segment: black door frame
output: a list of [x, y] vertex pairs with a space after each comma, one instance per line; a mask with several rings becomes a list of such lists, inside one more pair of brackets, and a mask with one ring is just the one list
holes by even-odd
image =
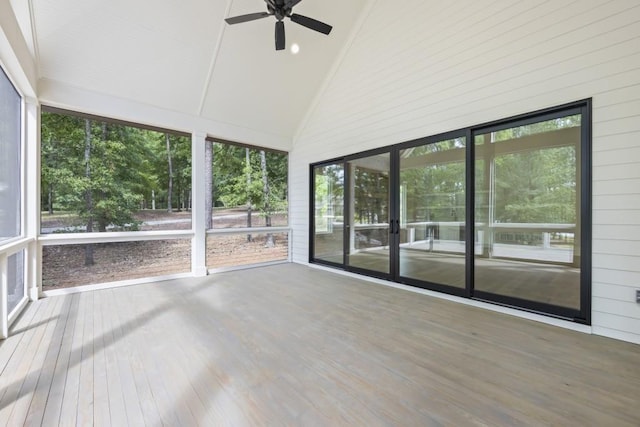
[[[395, 210], [394, 201], [394, 186], [396, 182], [393, 171], [394, 169], [394, 159], [393, 155], [394, 151], [392, 147], [384, 147], [371, 150], [344, 157], [344, 178], [345, 182], [344, 195], [344, 208], [343, 253], [343, 267], [346, 271], [387, 280], [395, 281], [394, 272], [396, 268], [395, 254], [397, 251], [397, 230], [395, 226], [397, 218], [394, 214]], [[390, 167], [389, 172], [389, 192], [388, 196], [389, 200], [389, 252], [388, 267], [389, 273], [380, 272], [350, 265], [348, 259], [350, 248], [350, 227], [349, 220], [351, 216], [350, 208], [351, 188], [350, 184], [351, 180], [351, 171], [348, 165], [350, 161], [387, 153], [389, 154]]]
[[[393, 145], [321, 162], [310, 164], [310, 193], [309, 262], [323, 264], [356, 273], [427, 289], [506, 306], [590, 325], [591, 319], [592, 209], [591, 197], [592, 191], [592, 99], [586, 99], [504, 119]], [[490, 131], [525, 125], [572, 114], [581, 114], [581, 137], [579, 150], [580, 186], [580, 309], [575, 309], [480, 291], [474, 290], [475, 243], [475, 135]], [[466, 140], [465, 215], [465, 289], [399, 276], [399, 222], [400, 216], [399, 165], [399, 152], [403, 149], [463, 136]], [[389, 274], [348, 266], [347, 259], [349, 247], [347, 224], [350, 192], [348, 161], [383, 153], [390, 153], [389, 198]], [[315, 234], [314, 205], [314, 168], [336, 163], [342, 163], [345, 175], [344, 196], [343, 264], [316, 259], [313, 251]]]

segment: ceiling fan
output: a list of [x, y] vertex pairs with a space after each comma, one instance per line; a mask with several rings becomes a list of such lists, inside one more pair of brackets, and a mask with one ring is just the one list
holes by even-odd
[[276, 50], [285, 50], [285, 32], [283, 19], [288, 18], [292, 21], [298, 24], [323, 34], [327, 35], [332, 31], [332, 26], [303, 15], [292, 13], [292, 8], [303, 0], [264, 0], [267, 6], [267, 12], [262, 12], [254, 13], [227, 18], [224, 20], [231, 25], [261, 19], [270, 16], [274, 16], [277, 20], [275, 27], [275, 46]]

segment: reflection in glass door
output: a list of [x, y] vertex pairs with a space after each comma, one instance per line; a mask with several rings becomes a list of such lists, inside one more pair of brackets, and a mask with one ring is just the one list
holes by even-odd
[[386, 274], [390, 274], [390, 152], [359, 158], [347, 161], [348, 173], [348, 213], [347, 224], [346, 249], [348, 266]]
[[475, 253], [475, 293], [482, 298], [523, 305], [520, 300], [537, 309], [552, 311], [544, 305], [567, 309], [553, 311], [569, 316], [581, 308], [581, 256], [580, 177], [581, 114], [576, 113], [521, 125], [499, 127], [476, 133], [474, 143], [477, 168], [475, 187], [475, 222], [476, 238], [482, 247]]
[[[590, 101], [585, 101], [542, 111], [345, 157], [330, 166], [340, 170], [335, 179], [322, 176], [329, 174], [327, 163], [314, 165], [315, 183], [315, 255], [311, 252], [311, 259], [352, 271], [411, 285], [569, 319], [589, 325], [591, 318], [591, 194]], [[345, 201], [338, 207], [344, 218], [338, 215], [336, 201], [340, 196]]]
[[459, 288], [465, 288], [465, 227], [466, 207], [465, 138], [461, 137], [408, 148], [399, 150], [400, 220], [399, 274], [403, 278]]
[[344, 220], [343, 216], [344, 198], [344, 167], [342, 162], [316, 166], [313, 170], [314, 201], [313, 210], [314, 219], [313, 228], [313, 251], [314, 259], [336, 264], [343, 264], [343, 254], [344, 239], [343, 232]]

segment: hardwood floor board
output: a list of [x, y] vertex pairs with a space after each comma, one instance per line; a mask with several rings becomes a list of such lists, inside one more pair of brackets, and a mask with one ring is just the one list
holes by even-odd
[[[191, 354], [187, 356], [181, 349], [187, 345], [179, 336], [174, 336], [168, 341], [172, 344], [163, 352], [162, 356], [156, 358], [158, 367], [163, 374], [162, 376], [165, 380], [165, 387], [170, 404], [164, 407], [164, 410], [173, 411], [178, 418], [181, 425], [189, 426], [198, 424], [198, 420], [204, 418], [206, 410], [192, 386], [190, 378], [197, 373], [190, 370], [197, 369], [197, 363], [192, 363]], [[169, 329], [171, 324], [176, 325], [186, 331], [185, 325], [175, 315], [165, 320]]]
[[[95, 340], [99, 338], [94, 327], [94, 315], [95, 307], [94, 302], [95, 292], [81, 294], [81, 300], [84, 304], [83, 317], [83, 331], [82, 340], [79, 344], [80, 346], [77, 351], [78, 357], [76, 361], [79, 365], [77, 400], [69, 403], [72, 405], [77, 402], [75, 420], [76, 425], [94, 425], [94, 350]], [[67, 423], [67, 417], [62, 421]]]
[[[189, 341], [181, 343], [182, 350], [178, 356], [180, 372], [178, 374], [189, 380], [188, 384], [183, 384], [179, 398], [175, 400], [174, 406], [188, 406], [195, 419], [202, 425], [218, 425], [225, 421], [225, 414], [231, 406], [236, 413], [240, 410], [234, 396], [229, 394], [225, 386], [229, 379], [228, 375], [223, 374], [218, 367], [216, 354], [220, 352], [220, 347], [205, 349], [194, 345], [194, 335], [186, 334], [182, 337]], [[218, 405], [219, 402], [225, 402], [222, 406]]]
[[[319, 360], [331, 358], [332, 362], [330, 366], [321, 370], [317, 376], [327, 376], [334, 382], [329, 387], [345, 389], [361, 403], [367, 405], [372, 413], [376, 414], [376, 419], [393, 424], [401, 423], [408, 418], [416, 418], [415, 402], [420, 402], [425, 407], [429, 407], [430, 416], [447, 419], [453, 424], [466, 418], [468, 411], [460, 411], [456, 406], [440, 400], [441, 395], [453, 394], [460, 383], [438, 374], [434, 374], [434, 370], [409, 370], [401, 363], [392, 362], [403, 352], [382, 348], [359, 346], [353, 351], [344, 351], [340, 357], [321, 354]], [[397, 399], [401, 396], [411, 396], [410, 400]], [[393, 387], [380, 387], [380, 384], [393, 384]], [[413, 354], [413, 349], [406, 347], [406, 351]], [[439, 362], [446, 364], [446, 359]], [[392, 406], [389, 402], [395, 402]]]
[[181, 416], [185, 425], [196, 425], [203, 422], [207, 416], [207, 409], [194, 387], [192, 379], [202, 371], [200, 364], [194, 358], [189, 350], [187, 355], [185, 352], [181, 351], [185, 346], [187, 349], [189, 344], [176, 338], [175, 342], [179, 342], [180, 346], [175, 348], [170, 357], [163, 358], [164, 365], [163, 368], [173, 380], [166, 386], [170, 387], [172, 404], [169, 408]]
[[[448, 357], [455, 356], [458, 362], [460, 376], [450, 378], [455, 383], [465, 384], [465, 380], [474, 379], [481, 384], [483, 389], [491, 385], [499, 391], [506, 390], [510, 393], [528, 394], [526, 390], [519, 389], [509, 390], [509, 385], [520, 382], [535, 381], [539, 384], [544, 381], [544, 387], [554, 386], [556, 382], [554, 376], [549, 377], [550, 381], [545, 381], [544, 373], [547, 365], [540, 358], [504, 348], [496, 348], [472, 337], [463, 335], [457, 336], [454, 329], [445, 326], [438, 328], [431, 327], [427, 333], [427, 328], [422, 328], [416, 319], [416, 331], [424, 331], [424, 338], [432, 342], [437, 342], [437, 346], [432, 346], [428, 361], [420, 359], [413, 360], [415, 367], [423, 363], [430, 363], [426, 370], [433, 372], [438, 372], [439, 366], [446, 366]], [[399, 348], [411, 348], [411, 342], [397, 343]], [[401, 358], [412, 360], [413, 353], [404, 354]], [[510, 366], [526, 366], [526, 371], [518, 367], [514, 372]], [[525, 414], [530, 412], [528, 408], [524, 407], [521, 412]], [[500, 365], [496, 365], [495, 360], [500, 360]], [[464, 347], [460, 347], [460, 343], [464, 343]], [[394, 356], [391, 360], [399, 358]], [[496, 400], [501, 397], [496, 395]]]
[[[153, 392], [149, 383], [146, 368], [141, 358], [140, 351], [138, 351], [141, 341], [141, 335], [135, 324], [135, 318], [138, 314], [139, 306], [135, 304], [135, 294], [130, 298], [118, 298], [119, 293], [114, 292], [115, 299], [114, 304], [119, 304], [122, 308], [122, 320], [120, 327], [122, 334], [121, 342], [123, 343], [122, 350], [119, 354], [124, 367], [123, 378], [126, 378], [126, 373], [128, 370], [131, 374], [130, 380], [133, 384], [135, 388], [135, 396], [125, 396], [125, 401], [129, 402], [130, 399], [135, 399], [141, 411], [143, 423], [135, 422], [135, 411], [131, 412], [132, 416], [128, 419], [131, 426], [143, 425], [152, 426], [162, 425], [160, 413], [153, 396]], [[134, 391], [130, 388], [124, 388], [129, 393]], [[129, 403], [133, 405], [136, 403]]]
[[77, 309], [74, 320], [70, 351], [68, 357], [68, 363], [59, 417], [60, 425], [69, 426], [75, 426], [78, 414], [78, 406], [80, 389], [82, 358], [84, 344], [86, 312], [92, 308], [88, 306], [88, 297], [83, 293], [74, 295], [76, 298]]
[[7, 420], [7, 425], [19, 425], [24, 424], [30, 406], [40, 377], [43, 373], [43, 368], [47, 359], [49, 349], [51, 345], [57, 346], [51, 342], [59, 323], [58, 318], [59, 309], [63, 302], [63, 299], [57, 299], [50, 302], [46, 316], [50, 318], [56, 317], [56, 319], [44, 325], [44, 328], [40, 328], [42, 333], [34, 337], [26, 351], [27, 357], [27, 362], [14, 373], [21, 378], [16, 378], [16, 381], [3, 397], [3, 401], [13, 402], [11, 413]]
[[640, 346], [563, 329], [294, 264], [282, 265], [77, 294], [68, 299], [53, 297], [29, 305], [14, 327], [19, 332], [0, 345], [0, 418], [0, 424], [11, 421], [22, 425], [79, 425], [181, 426], [316, 425], [457, 425], [509, 426], [514, 425], [591, 425], [640, 426], [640, 408], [636, 397], [640, 395]]
[[[143, 426], [145, 422], [139, 399], [139, 394], [134, 379], [134, 374], [130, 361], [133, 353], [132, 342], [128, 340], [129, 337], [123, 334], [123, 328], [124, 318], [129, 309], [124, 301], [118, 301], [116, 292], [107, 292], [102, 304], [116, 310], [111, 317], [108, 327], [112, 334], [112, 340], [109, 347], [109, 372], [113, 372], [113, 379], [110, 374], [109, 390], [111, 415], [116, 425]], [[120, 415], [114, 415], [112, 403], [115, 399], [120, 400], [120, 412], [124, 412], [124, 421]]]
[[108, 290], [94, 292], [93, 317], [94, 335], [92, 356], [93, 360], [93, 423], [97, 426], [108, 426], [112, 425], [111, 412], [109, 388], [108, 380], [109, 376], [106, 353], [109, 342], [109, 336], [110, 331], [104, 326], [104, 319], [105, 315], [101, 301], [108, 295]]
[[48, 305], [43, 303], [39, 304], [31, 304], [27, 309], [26, 308], [9, 330], [9, 336], [7, 339], [0, 341], [0, 425], [5, 424], [12, 410], [12, 403], [8, 399], [3, 402], [1, 401], [13, 382], [17, 380], [15, 374], [18, 367], [25, 357], [18, 356], [24, 352], [35, 333], [35, 326], [52, 320], [43, 318], [42, 313]]
[[[28, 361], [27, 357], [22, 356], [31, 343], [35, 339], [40, 339], [44, 332], [44, 328], [23, 326], [18, 333], [11, 336], [0, 343], [3, 355], [0, 379], [0, 409], [4, 409], [8, 406], [7, 401], [3, 401], [4, 397], [12, 383], [20, 376], [17, 370], [19, 366], [24, 366]], [[23, 318], [31, 314], [31, 320], [34, 325], [48, 323], [52, 318], [46, 318], [48, 312], [51, 307], [48, 302], [38, 301], [31, 306], [28, 314], [23, 315]]]
[[[248, 361], [242, 364], [243, 368], [234, 367], [226, 361], [236, 358], [236, 354], [229, 352], [230, 348], [225, 346], [220, 334], [213, 332], [211, 340], [207, 340], [207, 345], [199, 346], [195, 352], [191, 352], [190, 365], [197, 366], [198, 370], [196, 374], [191, 376], [193, 388], [207, 409], [203, 425], [262, 425], [265, 419], [258, 417], [260, 405], [247, 390], [253, 390], [260, 381], [256, 379], [261, 377], [261, 366]], [[210, 423], [205, 422], [210, 419]]]
[[[527, 347], [510, 349], [504, 345], [498, 346], [490, 346], [489, 339], [483, 339], [482, 344], [487, 347], [477, 347], [484, 350], [475, 352], [471, 359], [475, 359], [476, 364], [482, 364], [478, 372], [482, 373], [489, 372], [488, 367], [496, 360], [501, 360], [501, 376], [511, 376], [512, 382], [520, 378], [524, 381], [531, 381], [547, 390], [552, 390], [561, 393], [568, 393], [588, 404], [588, 408], [584, 412], [588, 419], [597, 419], [597, 413], [606, 412], [604, 407], [598, 408], [607, 398], [607, 393], [600, 391], [601, 397], [597, 402], [589, 405], [589, 400], [594, 390], [610, 389], [616, 389], [616, 394], [621, 393], [617, 399], [611, 400], [606, 404], [612, 408], [616, 408], [609, 415], [614, 417], [618, 409], [633, 404], [634, 389], [637, 390], [637, 383], [626, 375], [626, 371], [614, 376], [609, 375], [611, 371], [603, 368], [603, 364], [608, 364], [600, 358], [595, 358], [588, 353], [577, 354], [571, 347], [559, 354], [552, 354], [552, 349], [562, 349], [561, 345], [550, 347], [541, 343], [537, 347], [535, 353], [528, 352]], [[456, 337], [450, 333], [446, 335], [453, 343], [466, 341], [472, 346], [473, 340], [468, 337]], [[606, 346], [608, 340], [600, 337], [590, 337], [596, 340], [601, 339], [605, 342], [601, 344]], [[553, 399], [544, 406], [553, 406], [557, 401]], [[447, 338], [443, 337], [439, 339], [439, 343], [446, 343]], [[628, 372], [632, 363], [625, 365]], [[554, 363], [548, 363], [551, 357]], [[594, 415], [588, 415], [593, 409]], [[586, 371], [591, 375], [583, 375]], [[494, 352], [492, 348], [499, 350]], [[526, 365], [526, 369], [521, 368]]]
[[125, 391], [123, 388], [119, 370], [118, 355], [121, 352], [126, 352], [126, 346], [121, 342], [116, 341], [115, 332], [116, 326], [119, 321], [119, 316], [121, 308], [120, 304], [115, 304], [112, 297], [113, 290], [104, 290], [98, 299], [99, 305], [99, 312], [101, 313], [102, 319], [104, 342], [104, 353], [105, 371], [108, 399], [109, 421], [111, 425], [125, 426], [128, 425], [128, 419], [124, 396]]
[[[51, 392], [54, 385], [58, 385], [58, 389], [54, 390], [54, 394], [61, 389], [58, 384], [59, 381], [54, 381], [55, 374], [61, 375], [60, 370], [56, 369], [59, 361], [65, 358], [65, 344], [67, 344], [72, 334], [67, 332], [68, 320], [73, 311], [73, 296], [69, 295], [60, 299], [62, 303], [57, 310], [57, 319], [55, 323], [55, 328], [49, 342], [48, 349], [44, 360], [31, 403], [28, 409], [28, 415], [25, 422], [28, 425], [37, 425], [43, 423], [44, 413], [48, 404], [54, 404], [54, 397]], [[63, 373], [66, 374], [66, 367]]]
[[[24, 339], [28, 339], [31, 335], [23, 333], [36, 326], [37, 322], [34, 319], [38, 313], [38, 311], [45, 306], [41, 304], [36, 305], [32, 304], [29, 308], [24, 310], [9, 330], [9, 337], [0, 341], [0, 384], [2, 384], [2, 375], [4, 375], [9, 361], [12, 357], [16, 349]], [[42, 322], [47, 322], [52, 319], [44, 320]]]
[[[182, 335], [190, 340], [183, 348], [190, 348], [186, 356], [193, 373], [197, 366], [197, 372], [190, 375], [192, 388], [206, 409], [203, 425], [227, 425], [228, 419], [251, 419], [253, 411], [248, 410], [250, 402], [246, 402], [240, 391], [248, 387], [243, 372], [255, 373], [257, 368], [254, 361], [242, 354], [230, 354], [233, 347], [228, 344], [236, 343], [236, 336], [218, 325], [208, 325], [206, 313], [211, 313], [211, 307], [197, 300], [188, 305], [193, 308], [182, 314], [183, 318], [191, 320], [186, 326], [189, 334]], [[237, 367], [242, 360], [242, 369]], [[252, 420], [257, 423], [260, 420]]]
[[[311, 342], [306, 343], [306, 345], [314, 346], [323, 341], [321, 336], [319, 341], [317, 337], [311, 337]], [[356, 354], [354, 355], [348, 354], [346, 359], [357, 361], [359, 357], [363, 356]], [[340, 347], [350, 348], [348, 347], [354, 343], [341, 343]], [[361, 354], [366, 356], [368, 349], [361, 349]], [[315, 356], [314, 359], [323, 359], [327, 355], [321, 355], [319, 356]], [[270, 330], [275, 329], [272, 325], [270, 325], [266, 328]], [[299, 358], [300, 354], [300, 351], [296, 351], [295, 353]], [[330, 385], [335, 389], [336, 382]], [[361, 384], [358, 384], [358, 388], [362, 389]], [[301, 349], [306, 347], [300, 346], [297, 347]], [[331, 370], [331, 371], [336, 370], [334, 366]], [[315, 307], [319, 306], [316, 301]], [[257, 314], [252, 311], [253, 316]], [[263, 306], [268, 306], [268, 304], [263, 304]], [[325, 369], [325, 371], [329, 371], [329, 369]], [[340, 321], [335, 323], [340, 324]], [[375, 331], [373, 336], [375, 338]], [[260, 321], [259, 324], [263, 324]], [[332, 344], [333, 347], [336, 344]], [[347, 360], [345, 363], [349, 363]], [[341, 362], [338, 366], [343, 363]], [[375, 390], [375, 386], [373, 389]], [[354, 357], [351, 359], [349, 358]]]
[[[165, 299], [154, 298], [145, 304], [142, 303], [142, 299], [138, 297], [138, 314], [132, 319], [131, 326], [138, 339], [138, 354], [140, 358], [140, 364], [147, 378], [155, 405], [159, 412], [161, 423], [168, 426], [178, 426], [185, 425], [190, 416], [185, 408], [177, 408], [175, 411], [171, 393], [174, 378], [168, 378], [163, 372], [159, 359], [167, 356], [171, 350], [171, 333], [175, 333], [171, 327], [165, 329], [159, 319], [165, 311], [173, 309], [170, 302]], [[160, 329], [164, 333], [159, 333]]]
[[[70, 304], [65, 319], [65, 328], [61, 340], [60, 351], [53, 371], [53, 376], [51, 379], [51, 386], [48, 394], [41, 421], [43, 425], [57, 425], [60, 421], [62, 410], [63, 400], [67, 386], [67, 378], [70, 367], [70, 363], [73, 341], [76, 331], [80, 294], [69, 295]], [[27, 424], [38, 425], [35, 421], [35, 419], [27, 418]]]

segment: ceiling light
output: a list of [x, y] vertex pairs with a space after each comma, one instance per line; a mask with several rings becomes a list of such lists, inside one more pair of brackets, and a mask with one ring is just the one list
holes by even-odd
[[300, 50], [300, 46], [296, 43], [293, 43], [290, 49], [292, 54], [297, 54]]

